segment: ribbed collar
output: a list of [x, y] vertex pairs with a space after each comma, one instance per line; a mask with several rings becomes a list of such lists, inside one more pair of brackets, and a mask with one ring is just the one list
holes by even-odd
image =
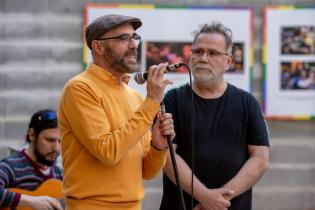
[[[93, 63], [88, 66], [87, 71], [94, 75], [102, 80], [103, 80], [108, 83], [110, 83], [114, 85], [120, 85], [118, 81], [115, 76], [105, 69]], [[123, 82], [126, 84], [128, 84], [130, 77], [130, 75], [126, 73], [123, 77]]]

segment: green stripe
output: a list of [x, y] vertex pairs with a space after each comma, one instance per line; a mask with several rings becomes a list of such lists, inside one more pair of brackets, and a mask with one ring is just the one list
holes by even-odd
[[82, 66], [83, 66], [83, 70], [85, 70], [87, 67], [87, 63], [83, 63]]
[[187, 9], [187, 6], [175, 5], [169, 5], [164, 4], [160, 5], [155, 5], [155, 8], [158, 9]]
[[308, 6], [303, 5], [305, 6], [301, 5], [295, 5], [294, 8], [297, 9], [312, 9], [312, 7]]

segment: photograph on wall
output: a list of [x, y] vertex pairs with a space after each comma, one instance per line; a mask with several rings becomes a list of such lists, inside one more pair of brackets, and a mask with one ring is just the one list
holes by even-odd
[[244, 57], [245, 59], [244, 50], [244, 43], [234, 42], [236, 43], [233, 43], [232, 53], [233, 57], [233, 61], [230, 67], [227, 71], [227, 73], [243, 74], [244, 72]]
[[[136, 31], [141, 37], [141, 52], [138, 53], [139, 65], [139, 70], [145, 72], [151, 64], [157, 64], [157, 61], [167, 62], [171, 64], [182, 62], [188, 65], [191, 52], [191, 45], [194, 36], [193, 32], [199, 29], [202, 24], [210, 24], [213, 22], [220, 22], [233, 31], [233, 40], [236, 44], [234, 49], [236, 61], [225, 77], [228, 82], [240, 88], [250, 92], [251, 88], [252, 73], [254, 60], [253, 55], [253, 12], [251, 8], [247, 7], [219, 7], [197, 7], [183, 6], [177, 7], [165, 5], [144, 4], [93, 4], [85, 5], [84, 14], [83, 29], [96, 18], [108, 14], [119, 14], [141, 18], [143, 25]], [[184, 64], [176, 73], [168, 73], [164, 76], [174, 83], [167, 86], [166, 90], [188, 83], [190, 79], [187, 72], [187, 68]], [[83, 39], [83, 61], [86, 67], [92, 60], [91, 53]], [[145, 97], [146, 91], [145, 85], [140, 86], [131, 78], [128, 85], [137, 90]], [[185, 27], [178, 23], [184, 23]]]
[[[184, 63], [188, 64], [191, 53], [192, 45], [190, 42], [146, 42], [145, 45], [146, 71], [151, 65], [156, 65], [162, 62], [167, 62], [171, 64], [174, 63]], [[226, 73], [233, 74], [240, 74], [244, 73], [244, 43], [233, 43], [232, 53], [233, 57], [233, 61]], [[176, 72], [179, 73], [187, 73], [187, 69], [183, 67], [179, 67]]]
[[311, 90], [315, 91], [315, 62], [314, 62], [313, 62], [291, 61], [293, 62], [282, 62], [281, 65], [281, 89], [284, 90]]
[[300, 26], [296, 26], [292, 27], [284, 26], [281, 29], [281, 53], [285, 55], [308, 55], [315, 54], [315, 35], [314, 26], [309, 26], [302, 25]]
[[[188, 64], [189, 63], [189, 59], [191, 52], [192, 46], [190, 42], [146, 42], [145, 44], [146, 48], [145, 52], [146, 62], [146, 69], [147, 71], [149, 67], [153, 65], [158, 65], [159, 63], [163, 63], [168, 62], [169, 64], [180, 63], [184, 63]], [[187, 69], [182, 67], [181, 67], [176, 70], [176, 72], [181, 73], [187, 73]]]
[[263, 104], [263, 108], [265, 115], [268, 119], [281, 120], [315, 120], [315, 48], [315, 8], [297, 7], [293, 6], [267, 6], [264, 11], [263, 40], [263, 87], [262, 92]]

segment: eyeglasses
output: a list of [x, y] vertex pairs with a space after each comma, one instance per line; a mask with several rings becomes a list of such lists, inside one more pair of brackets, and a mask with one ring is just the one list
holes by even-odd
[[45, 112], [38, 116], [38, 120], [41, 121], [48, 121], [57, 120], [57, 116], [56, 112], [52, 111], [49, 111]]
[[139, 44], [141, 39], [141, 36], [135, 33], [132, 36], [128, 34], [123, 34], [119, 36], [114, 37], [110, 37], [97, 39], [98, 40], [103, 40], [114, 39], [118, 39], [124, 44], [129, 44], [132, 38], [133, 39], [134, 39], [137, 44]]
[[217, 50], [213, 49], [209, 49], [205, 50], [200, 48], [194, 48], [196, 49], [191, 49], [192, 55], [198, 57], [202, 57], [206, 52], [207, 57], [213, 58], [218, 57], [222, 55], [230, 55], [229, 53], [221, 52]]

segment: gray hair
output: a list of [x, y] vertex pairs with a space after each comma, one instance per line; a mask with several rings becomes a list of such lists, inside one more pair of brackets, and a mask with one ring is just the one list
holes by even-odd
[[210, 24], [204, 24], [200, 26], [200, 29], [193, 32], [194, 36], [193, 45], [195, 44], [196, 40], [200, 34], [205, 33], [215, 33], [223, 35], [225, 39], [226, 49], [230, 54], [232, 51], [232, 44], [233, 46], [232, 39], [232, 31], [219, 22], [213, 22]]

